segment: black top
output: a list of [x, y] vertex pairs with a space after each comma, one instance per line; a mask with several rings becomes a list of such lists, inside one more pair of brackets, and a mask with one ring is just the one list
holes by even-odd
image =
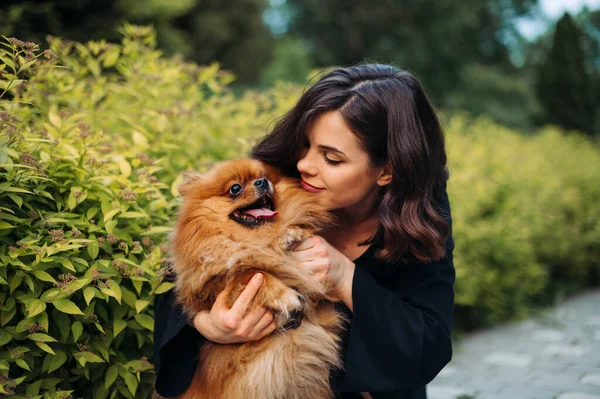
[[[451, 336], [452, 315], [454, 299], [453, 286], [455, 275], [452, 258], [454, 243], [451, 235], [447, 243], [446, 256], [439, 261], [428, 263], [391, 264], [374, 258], [376, 250], [383, 247], [383, 240], [376, 241], [354, 262], [356, 266], [353, 280], [352, 293], [354, 312], [350, 312], [343, 303], [337, 304], [339, 310], [345, 312], [351, 320], [344, 339], [345, 372], [332, 373], [330, 381], [337, 399], [361, 398], [355, 392], [370, 392], [373, 399], [426, 399], [425, 387], [450, 360], [452, 355]], [[198, 361], [197, 356], [199, 347], [206, 339], [189, 325], [180, 308], [173, 306], [173, 291], [155, 297], [154, 359], [156, 370], [156, 390], [161, 396], [172, 397], [183, 393], [190, 384]], [[445, 190], [440, 208], [451, 225], [450, 207]]]

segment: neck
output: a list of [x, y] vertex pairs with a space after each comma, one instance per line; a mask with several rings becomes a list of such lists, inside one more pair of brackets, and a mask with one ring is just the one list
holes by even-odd
[[340, 239], [346, 241], [354, 241], [357, 243], [362, 242], [374, 235], [379, 225], [379, 219], [377, 215], [378, 205], [377, 199], [374, 195], [350, 207], [333, 210], [332, 213], [338, 218], [338, 223], [333, 229], [331, 233], [336, 235]]

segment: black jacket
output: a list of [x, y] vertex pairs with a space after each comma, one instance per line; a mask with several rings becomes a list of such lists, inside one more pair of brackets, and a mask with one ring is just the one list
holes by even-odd
[[[360, 398], [351, 392], [370, 392], [373, 399], [426, 399], [425, 387], [450, 360], [452, 355], [451, 330], [454, 298], [453, 287], [455, 276], [452, 258], [454, 243], [451, 236], [447, 243], [446, 255], [442, 260], [430, 263], [390, 264], [376, 259], [374, 254], [383, 244], [381, 240], [372, 244], [367, 251], [354, 261], [356, 266], [352, 289], [354, 312], [350, 313], [343, 304], [338, 304], [339, 310], [348, 314], [351, 321], [344, 340], [345, 372], [332, 373], [330, 381], [338, 399]], [[170, 397], [183, 393], [189, 385], [198, 361], [197, 356], [199, 347], [206, 340], [195, 329], [187, 325], [186, 318], [178, 307], [173, 306], [173, 292], [157, 296], [155, 304], [154, 359], [157, 374], [156, 389], [161, 396]], [[445, 193], [440, 207], [451, 224], [449, 201]]]

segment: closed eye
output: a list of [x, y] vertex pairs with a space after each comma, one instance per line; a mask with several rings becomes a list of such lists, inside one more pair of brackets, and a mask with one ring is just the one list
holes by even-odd
[[327, 157], [327, 153], [323, 153], [325, 154], [323, 155], [326, 162], [327, 163], [333, 166], [336, 166], [342, 163], [344, 161], [339, 161], [333, 160]]

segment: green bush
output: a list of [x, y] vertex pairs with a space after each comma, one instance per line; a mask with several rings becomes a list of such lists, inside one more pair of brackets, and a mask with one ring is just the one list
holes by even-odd
[[[0, 298], [0, 393], [36, 397], [68, 396], [109, 397], [147, 397], [153, 386], [153, 366], [148, 360], [152, 355], [153, 295], [169, 290], [173, 284], [163, 281], [164, 238], [178, 206], [174, 194], [180, 172], [190, 167], [207, 168], [213, 161], [242, 155], [248, 148], [248, 132], [264, 128], [264, 115], [281, 101], [276, 96], [249, 96], [238, 102], [224, 87], [233, 77], [215, 66], [201, 67], [174, 59], [165, 59], [155, 50], [152, 30], [128, 26], [121, 47], [97, 41], [83, 44], [52, 39], [52, 50], [40, 54], [35, 45], [12, 39], [2, 44], [0, 92]], [[54, 61], [56, 53], [60, 59], [60, 66]]]
[[449, 181], [449, 193], [453, 210], [455, 240], [457, 244], [455, 263], [457, 270], [456, 296], [458, 321], [465, 327], [480, 326], [513, 317], [525, 316], [530, 307], [541, 300], [553, 299], [554, 295], [588, 286], [597, 280], [600, 266], [600, 153], [590, 140], [575, 133], [567, 135], [555, 128], [548, 127], [531, 136], [495, 124], [485, 119], [472, 120], [463, 116], [453, 116], [447, 125], [448, 149], [451, 177]]
[[[0, 179], [0, 394], [16, 397], [148, 397], [153, 385], [152, 338], [154, 296], [173, 287], [165, 280], [165, 239], [177, 212], [176, 189], [185, 168], [208, 169], [215, 161], [246, 156], [251, 143], [266, 132], [270, 123], [293, 105], [302, 88], [283, 84], [264, 92], [249, 91], [237, 98], [228, 87], [233, 77], [216, 66], [199, 66], [163, 56], [155, 49], [154, 33], [149, 28], [125, 26], [122, 45], [100, 42], [78, 43], [51, 39], [51, 50], [41, 53], [35, 45], [11, 39], [0, 44]], [[545, 294], [567, 283], [584, 285], [590, 276], [599, 274], [600, 244], [600, 153], [587, 140], [548, 128], [529, 138], [483, 119], [472, 120], [459, 115], [448, 118], [447, 131], [451, 175], [449, 189], [454, 221], [457, 302], [460, 326], [480, 325], [522, 315]]]

